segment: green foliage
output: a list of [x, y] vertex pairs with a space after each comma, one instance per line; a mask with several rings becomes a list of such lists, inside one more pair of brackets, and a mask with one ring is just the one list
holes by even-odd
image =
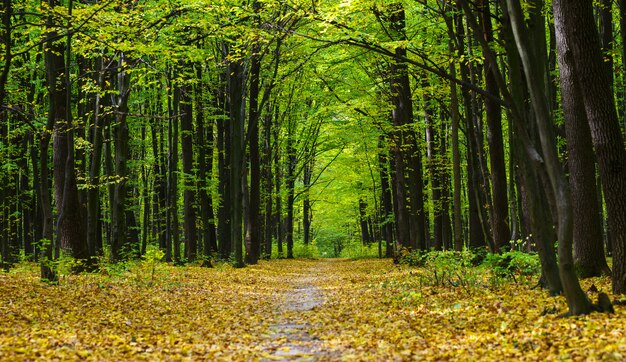
[[137, 281], [149, 287], [153, 286], [159, 275], [163, 265], [162, 261], [165, 255], [163, 251], [156, 247], [152, 246], [147, 249], [142, 261], [138, 265], [136, 273]]
[[307, 245], [300, 241], [294, 242], [293, 252], [295, 258], [302, 258], [315, 259], [319, 257], [319, 251], [316, 244], [314, 239], [314, 241]]
[[480, 273], [473, 265], [473, 261], [476, 255], [469, 250], [465, 250], [461, 252], [453, 251], [421, 251], [407, 252], [405, 248], [404, 250], [400, 251], [399, 262], [407, 265], [420, 267], [427, 272], [419, 274], [420, 285], [433, 286], [440, 286], [465, 287], [479, 285]]
[[318, 231], [315, 239], [315, 243], [318, 248], [319, 256], [324, 257], [340, 257], [343, 249], [348, 242], [348, 238], [345, 232], [339, 230], [326, 228]]
[[510, 251], [502, 254], [488, 254], [485, 259], [483, 265], [487, 266], [496, 278], [512, 279], [517, 281], [516, 276], [528, 277], [537, 275], [540, 271], [540, 262], [537, 255], [518, 251]]
[[366, 258], [373, 258], [378, 257], [378, 248], [377, 244], [373, 244], [365, 245], [360, 241], [354, 241], [348, 243], [341, 252], [340, 255], [343, 258], [357, 259]]
[[403, 248], [398, 251], [398, 257], [397, 259], [399, 263], [418, 267], [424, 266], [428, 252], [426, 251], [412, 251], [412, 252], [405, 248]]

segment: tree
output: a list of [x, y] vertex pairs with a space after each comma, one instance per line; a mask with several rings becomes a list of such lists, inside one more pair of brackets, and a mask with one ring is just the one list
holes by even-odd
[[[494, 99], [485, 98], [485, 106], [487, 129], [487, 135], [489, 147], [489, 154], [491, 177], [492, 196], [491, 229], [495, 251], [509, 248], [510, 232], [508, 224], [508, 206], [506, 180], [506, 173], [504, 151], [502, 133], [502, 111], [500, 106]], [[480, 19], [484, 40], [488, 42], [493, 42], [492, 17], [488, 1], [481, 0], [479, 4]], [[488, 93], [498, 96], [498, 88], [494, 73], [491, 69], [493, 65], [488, 63], [485, 68], [485, 89]]]
[[611, 83], [602, 60], [598, 32], [594, 22], [592, 1], [568, 1], [558, 0], [553, 2], [553, 11], [555, 15], [555, 26], [557, 26], [557, 41], [562, 49], [571, 49], [573, 64], [573, 74], [581, 91], [584, 105], [598, 162], [607, 209], [609, 227], [614, 241], [613, 248], [613, 269], [612, 280], [614, 293], [626, 293], [626, 153], [611, 90]]
[[[49, 90], [49, 116], [52, 120], [53, 126], [53, 142], [55, 190], [54, 195], [58, 212], [57, 223], [57, 242], [63, 247], [69, 248], [76, 259], [86, 262], [90, 257], [81, 216], [81, 208], [78, 198], [78, 191], [74, 166], [74, 133], [71, 117], [71, 88], [69, 70], [70, 42], [69, 37], [65, 45], [62, 40], [51, 40], [58, 39], [59, 29], [50, 15], [47, 26], [50, 30], [50, 43], [46, 57], [46, 64], [47, 82]], [[56, 0], [49, 0], [47, 4], [51, 7], [59, 5]]]
[[[573, 61], [571, 52], [565, 39], [559, 38], [558, 42], [559, 49], [558, 54], [561, 95], [565, 120], [565, 129], [567, 138], [568, 160], [567, 164], [569, 172], [572, 197], [573, 216], [576, 221], [573, 225], [573, 234], [574, 256], [577, 271], [581, 277], [599, 276], [603, 274], [610, 275], [610, 270], [605, 260], [599, 200], [596, 193], [595, 158], [591, 136], [584, 105], [580, 100], [582, 96], [581, 91], [574, 75]], [[556, 32], [562, 35], [561, 22], [556, 24]]]
[[184, 212], [184, 234], [185, 256], [187, 260], [192, 261], [196, 259], [198, 251], [198, 243], [197, 236], [195, 200], [196, 196], [195, 189], [195, 174], [193, 170], [193, 135], [194, 131], [193, 124], [193, 118], [194, 118], [191, 88], [188, 84], [182, 84], [179, 89], [181, 100], [180, 106], [181, 130], [181, 140], [184, 188], [184, 204], [183, 208]]
[[537, 63], [537, 57], [533, 56], [526, 28], [523, 23], [523, 15], [520, 3], [516, 0], [507, 0], [508, 8], [513, 32], [524, 70], [535, 116], [535, 121], [539, 131], [541, 146], [544, 157], [546, 172], [549, 178], [557, 209], [558, 225], [557, 234], [558, 238], [559, 270], [564, 292], [569, 308], [569, 314], [574, 315], [585, 314], [593, 311], [593, 306], [580, 286], [574, 268], [574, 263], [572, 253], [572, 233], [573, 225], [569, 185], [561, 168], [556, 151], [556, 145], [555, 138], [551, 132], [552, 120], [549, 113], [542, 72], [542, 65]]

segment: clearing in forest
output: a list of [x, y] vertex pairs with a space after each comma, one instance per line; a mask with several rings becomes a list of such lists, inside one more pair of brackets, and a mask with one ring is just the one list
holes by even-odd
[[[235, 360], [240, 361], [411, 360], [526, 360], [572, 359], [623, 360], [626, 356], [626, 312], [619, 306], [614, 315], [596, 314], [572, 318], [558, 318], [557, 314], [566, 310], [563, 297], [549, 297], [546, 292], [535, 288], [532, 281], [498, 279], [479, 269], [468, 268], [448, 277], [434, 269], [393, 265], [390, 260], [335, 260], [287, 260], [267, 261], [241, 269], [221, 265], [213, 269], [141, 263], [119, 270], [110, 269], [105, 273], [63, 277], [57, 286], [40, 283], [35, 264], [26, 264], [0, 275], [0, 360]], [[609, 279], [596, 278], [582, 282], [586, 291], [593, 284], [600, 290], [609, 290]]]

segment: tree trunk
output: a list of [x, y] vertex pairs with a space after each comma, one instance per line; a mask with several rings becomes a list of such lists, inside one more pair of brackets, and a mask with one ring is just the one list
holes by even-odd
[[538, 63], [537, 54], [532, 54], [527, 29], [523, 23], [523, 14], [519, 0], [507, 0], [511, 25], [525, 74], [538, 129], [542, 152], [544, 156], [545, 166], [556, 203], [558, 222], [557, 232], [558, 240], [559, 270], [564, 292], [569, 308], [569, 314], [576, 315], [588, 313], [593, 310], [593, 306], [581, 288], [575, 272], [572, 251], [572, 231], [573, 225], [571, 203], [571, 197], [568, 183], [560, 164], [556, 150], [556, 142], [552, 130], [552, 120], [550, 114], [545, 85], [542, 69], [543, 65]]
[[197, 258], [198, 248], [195, 201], [196, 196], [195, 187], [195, 180], [196, 176], [194, 172], [193, 161], [193, 136], [194, 132], [193, 123], [193, 110], [191, 92], [191, 87], [187, 85], [181, 85], [179, 89], [180, 95], [181, 144], [184, 184], [183, 207], [184, 219], [183, 223], [184, 229], [184, 234], [185, 256], [188, 261], [193, 261]]
[[[510, 234], [508, 223], [508, 204], [506, 174], [504, 150], [502, 132], [502, 112], [499, 104], [490, 98], [485, 98], [485, 105], [487, 129], [487, 138], [489, 146], [489, 154], [491, 177], [492, 210], [491, 211], [491, 229], [494, 246], [496, 251], [509, 248]], [[480, 16], [484, 40], [488, 42], [493, 42], [493, 34], [489, 2], [482, 0], [480, 2]], [[489, 93], [499, 97], [499, 92], [494, 73], [491, 68], [492, 64], [485, 64], [485, 90]]]
[[[413, 114], [411, 93], [407, 63], [403, 60], [406, 56], [406, 49], [398, 46], [394, 51], [396, 56], [391, 62], [389, 81], [392, 106], [392, 117], [394, 128], [394, 134], [390, 137], [392, 162], [394, 169], [392, 176], [394, 192], [394, 207], [396, 219], [396, 231], [397, 241], [400, 247], [423, 250], [426, 248], [426, 225], [424, 211], [423, 189], [421, 155], [417, 146], [418, 135], [413, 125]], [[404, 7], [399, 3], [389, 5], [389, 20], [393, 40], [406, 40]]]
[[[453, 200], [452, 211], [453, 241], [453, 247], [455, 251], [462, 251], [464, 245], [463, 238], [461, 200], [461, 162], [459, 144], [459, 129], [460, 123], [459, 102], [456, 83], [452, 81], [449, 82], [450, 90], [450, 109], [451, 121], [450, 138], [452, 157], [452, 171], [453, 185], [452, 196]], [[461, 19], [458, 15], [454, 18], [445, 18], [448, 25], [448, 33], [449, 37], [448, 46], [448, 50], [452, 53], [454, 50], [455, 27], [453, 23], [455, 19]], [[448, 66], [448, 71], [452, 78], [456, 78], [456, 67], [455, 63], [451, 62]]]
[[127, 188], [128, 178], [128, 169], [127, 165], [129, 156], [129, 131], [127, 122], [128, 106], [128, 101], [130, 93], [130, 82], [128, 74], [122, 70], [127, 64], [124, 54], [120, 52], [117, 64], [119, 71], [113, 74], [112, 84], [115, 84], [118, 92], [113, 98], [113, 106], [116, 111], [115, 123], [112, 127], [113, 133], [115, 152], [114, 161], [115, 175], [118, 181], [114, 184], [114, 192], [111, 207], [111, 261], [116, 262], [129, 258], [131, 255], [132, 248], [129, 237], [126, 210], [127, 212], [127, 198], [129, 189]]
[[[622, 73], [622, 81], [619, 88], [617, 92], [618, 116], [618, 123], [621, 119], [622, 125], [622, 129], [626, 129], [626, 75]], [[620, 39], [623, 45], [626, 40], [626, 0], [618, 0], [619, 12], [619, 27]], [[622, 52], [621, 56], [622, 66], [626, 63], [626, 47], [622, 47]]]
[[165, 259], [169, 262], [173, 261], [177, 263], [180, 262], [179, 225], [178, 216], [178, 151], [179, 137], [178, 133], [179, 125], [179, 105], [180, 101], [178, 88], [172, 84], [174, 78], [170, 73], [169, 78], [170, 92], [168, 95], [168, 113], [169, 117], [168, 134], [168, 141], [167, 196], [166, 211], [167, 209], [166, 224], [166, 246]]
[[273, 185], [272, 160], [274, 159], [272, 151], [272, 114], [271, 107], [268, 107], [268, 110], [264, 117], [263, 128], [264, 132], [263, 143], [263, 167], [263, 191], [265, 207], [264, 236], [264, 246], [263, 255], [264, 259], [268, 259], [271, 257], [272, 249], [273, 229], [274, 231], [273, 218]]
[[[78, 197], [78, 192], [74, 167], [74, 142], [70, 106], [69, 70], [66, 66], [64, 54], [69, 53], [69, 49], [57, 41], [49, 40], [48, 49], [45, 55], [48, 86], [49, 108], [48, 112], [54, 123], [53, 134], [55, 197], [58, 213], [57, 224], [58, 243], [63, 247], [71, 249], [73, 258], [86, 262], [89, 258], [89, 253], [84, 232]], [[51, 7], [58, 5], [57, 0], [48, 0]], [[47, 39], [52, 39], [57, 35], [55, 31], [51, 31]], [[78, 264], [77, 271], [86, 266]]]
[[[560, 76], [560, 82], [567, 139], [568, 161], [572, 199], [573, 216], [576, 221], [573, 226], [574, 259], [578, 273], [583, 278], [605, 274], [610, 276], [610, 270], [605, 259], [599, 201], [597, 197], [595, 174], [595, 159], [590, 131], [586, 116], [584, 104], [580, 101], [582, 95], [574, 76], [573, 61], [567, 42], [560, 38], [558, 57]], [[559, 34], [562, 34], [561, 24], [556, 24], [559, 28]]]
[[[275, 232], [277, 244], [278, 257], [280, 258], [284, 257], [283, 250], [283, 245], [284, 237], [282, 195], [281, 191], [282, 185], [282, 179], [283, 177], [281, 157], [279, 145], [279, 132], [280, 128], [278, 124], [273, 126], [274, 154], [273, 160], [275, 183], [275, 191], [274, 195], [275, 199], [275, 209], [273, 217], [273, 224], [275, 228]], [[274, 114], [275, 121], [278, 122], [279, 109], [276, 107]]]
[[296, 161], [297, 163], [295, 146], [294, 144], [295, 122], [291, 120], [289, 126], [289, 133], [287, 137], [287, 143], [286, 147], [287, 155], [287, 167], [286, 182], [285, 186], [287, 190], [287, 202], [286, 230], [287, 258], [293, 258], [294, 228], [294, 208], [295, 186], [295, 179]]
[[[92, 146], [92, 150], [89, 165], [89, 186], [87, 197], [87, 241], [92, 255], [98, 255], [102, 253], [102, 236], [99, 232], [100, 216], [100, 187], [99, 187], [102, 162], [103, 136], [102, 131], [101, 103], [102, 99], [99, 91], [95, 95], [93, 122], [90, 127], [89, 135]], [[104, 89], [104, 76], [103, 57], [96, 58], [96, 82], [101, 89]]]
[[231, 214], [231, 243], [234, 254], [236, 267], [244, 267], [243, 252], [243, 192], [242, 183], [244, 176], [243, 172], [244, 152], [244, 123], [243, 100], [243, 91], [245, 75], [242, 62], [235, 60], [228, 62], [228, 83], [230, 134], [229, 147], [230, 145], [230, 172]]
[[310, 234], [311, 229], [312, 213], [309, 189], [310, 189], [311, 185], [313, 169], [315, 160], [314, 161], [314, 157], [315, 149], [310, 152], [311, 156], [309, 160], [304, 160], [305, 164], [303, 170], [303, 185], [304, 189], [303, 196], [303, 241], [306, 246], [310, 243]]
[[385, 141], [384, 136], [380, 135], [378, 143], [378, 161], [381, 184], [381, 220], [380, 220], [383, 237], [386, 243], [385, 252], [385, 257], [392, 257], [394, 254], [394, 245], [393, 228], [394, 230], [393, 214], [392, 195], [389, 177], [389, 164], [387, 155], [385, 154], [384, 145]]
[[[504, 43], [510, 66], [510, 92], [498, 67], [492, 67], [500, 92], [509, 105], [511, 114], [509, 129], [514, 132], [510, 138], [512, 147], [512, 156], [519, 161], [521, 199], [525, 207], [533, 237], [537, 244], [542, 268], [542, 283], [553, 295], [560, 294], [562, 288], [553, 245], [556, 238], [552, 225], [544, 220], [550, 220], [550, 210], [547, 206], [547, 197], [541, 184], [546, 182], [545, 172], [540, 176], [541, 169], [536, 166], [543, 162], [540, 153], [535, 147], [532, 140], [536, 134], [532, 122], [522, 122], [527, 118], [524, 106], [526, 102], [526, 97], [520, 63], [507, 12], [505, 10], [503, 24]], [[496, 56], [487, 43], [479, 34], [482, 34], [472, 17], [468, 15], [467, 20], [482, 48], [487, 62], [497, 64]], [[466, 13], [471, 13], [467, 1], [459, 1]], [[506, 9], [506, 1], [502, 5]]]
[[[246, 259], [247, 263], [252, 264], [256, 264], [260, 258], [261, 248], [261, 189], [261, 164], [259, 146], [259, 79], [261, 67], [261, 63], [260, 54], [261, 48], [257, 41], [252, 48], [250, 71], [249, 102], [249, 119], [248, 123], [249, 145], [249, 163], [250, 173], [249, 206], [246, 227], [250, 247]], [[258, 3], [256, 0], [253, 6], [258, 9]]]
[[424, 114], [426, 141], [426, 151], [428, 163], [429, 183], [431, 194], [431, 202], [433, 210], [433, 245], [428, 245], [436, 250], [443, 250], [443, 219], [442, 198], [441, 185], [442, 187], [441, 172], [441, 159], [439, 156], [439, 135], [438, 128], [434, 120], [430, 99], [429, 90], [430, 85], [427, 79], [422, 79], [422, 88], [424, 92], [423, 99]]
[[[480, 248], [485, 246], [485, 238], [484, 227], [482, 221], [482, 212], [480, 208], [479, 195], [480, 190], [477, 176], [476, 155], [473, 135], [471, 119], [475, 117], [471, 97], [471, 92], [466, 91], [462, 93], [465, 115], [465, 132], [467, 143], [466, 149], [467, 167], [467, 190], [468, 218], [469, 224], [468, 247], [473, 248]], [[466, 36], [464, 24], [459, 13], [455, 19], [457, 49], [460, 54], [464, 54], [467, 52], [465, 44], [466, 42], [465, 38]], [[467, 60], [460, 61], [460, 71], [461, 79], [465, 82], [470, 82], [470, 65]]]
[[566, 44], [572, 53], [576, 80], [581, 91], [594, 146], [599, 166], [608, 214], [609, 225], [613, 238], [613, 293], [626, 293], [626, 152], [615, 108], [613, 95], [611, 91], [611, 81], [607, 74], [602, 58], [598, 33], [594, 23], [591, 1], [558, 0], [553, 2], [553, 11], [555, 15], [555, 24], [560, 28], [557, 32], [557, 41]]
[[359, 223], [361, 231], [361, 238], [363, 245], [368, 245], [372, 242], [371, 235], [368, 228], [367, 204], [363, 199], [364, 198], [359, 198], [359, 207], [358, 205], [359, 213]]
[[205, 120], [203, 92], [204, 83], [203, 80], [202, 68], [199, 64], [197, 68], [197, 79], [199, 83], [195, 90], [195, 101], [197, 128], [198, 170], [198, 187], [201, 228], [200, 234], [202, 239], [204, 257], [208, 259], [211, 255], [217, 252], [217, 239], [213, 207], [213, 198], [210, 196], [207, 181], [212, 177], [214, 140], [213, 129], [213, 120], [209, 121], [205, 130]]
[[[219, 184], [220, 202], [218, 208], [218, 241], [219, 257], [222, 259], [228, 259], [232, 251], [231, 226], [232, 191], [230, 187], [231, 147], [229, 147], [231, 135], [230, 124], [225, 120], [220, 120], [217, 122], [218, 148], [218, 164]], [[230, 111], [229, 99], [226, 91], [228, 78], [227, 69], [224, 69], [220, 76], [220, 88], [218, 97], [220, 106], [218, 109], [223, 110], [223, 115], [229, 115]]]

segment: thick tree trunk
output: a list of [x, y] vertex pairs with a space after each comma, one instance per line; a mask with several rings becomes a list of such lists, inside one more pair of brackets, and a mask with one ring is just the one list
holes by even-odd
[[602, 180], [602, 184], [608, 213], [609, 227], [614, 238], [613, 249], [613, 271], [612, 280], [614, 293], [626, 293], [626, 152], [615, 108], [613, 95], [611, 91], [611, 81], [607, 74], [602, 58], [598, 33], [594, 23], [592, 1], [557, 0], [552, 3], [557, 29], [557, 41], [565, 43], [571, 49], [575, 75], [581, 91]]
[[[399, 47], [394, 50], [395, 56], [391, 63], [389, 80], [391, 100], [393, 106], [392, 113], [393, 124], [395, 129], [390, 141], [392, 162], [394, 171], [392, 175], [394, 194], [394, 206], [396, 221], [396, 234], [399, 247], [422, 250], [426, 249], [426, 238], [427, 232], [424, 211], [423, 188], [421, 155], [417, 146], [418, 134], [413, 125], [413, 113], [411, 92], [407, 64], [403, 60], [406, 56], [406, 49]], [[398, 3], [390, 4], [388, 13], [393, 40], [406, 40], [404, 7]]]
[[613, 48], [613, 12], [612, 10], [613, 4], [612, 0], [601, 0], [598, 6], [599, 24], [599, 32], [602, 57], [603, 62], [607, 76], [610, 80], [611, 93], [613, 93], [613, 85], [614, 79], [613, 64], [614, 64], [612, 52]]
[[[53, 132], [55, 199], [58, 213], [57, 224], [58, 243], [63, 247], [71, 249], [73, 258], [85, 261], [89, 259], [89, 252], [86, 242], [78, 197], [78, 192], [74, 167], [74, 142], [71, 118], [69, 90], [69, 76], [64, 57], [67, 49], [60, 43], [50, 41], [45, 55], [49, 103], [49, 116], [53, 118], [54, 125]], [[52, 30], [48, 36], [51, 40], [57, 34]], [[49, 6], [56, 6], [57, 2], [53, 0], [49, 0]]]
[[[622, 130], [626, 130], [626, 75], [622, 73], [621, 78], [621, 82], [617, 92], [618, 114], [618, 122], [622, 122], [621, 123]], [[619, 12], [619, 22], [620, 40], [623, 45], [626, 41], [626, 0], [618, 0]], [[623, 67], [626, 62], [626, 47], [622, 47], [621, 58], [621, 63]]]
[[556, 150], [556, 142], [552, 130], [552, 121], [547, 100], [546, 87], [542, 70], [543, 65], [538, 63], [537, 54], [532, 54], [526, 27], [523, 23], [523, 14], [518, 0], [507, 0], [511, 25], [524, 70], [530, 95], [545, 163], [545, 168], [555, 200], [558, 220], [557, 233], [558, 240], [559, 270], [564, 292], [569, 308], [569, 314], [576, 315], [588, 313], [593, 310], [593, 306], [581, 288], [574, 269], [574, 263], [572, 253], [572, 233], [573, 223], [569, 185], [560, 164]]
[[[540, 188], [541, 183], [548, 182], [546, 177], [537, 173], [541, 171], [537, 166], [542, 162], [541, 156], [533, 144], [531, 135], [536, 135], [531, 123], [521, 121], [528, 118], [525, 111], [526, 97], [518, 52], [516, 47], [506, 10], [503, 25], [504, 43], [510, 66], [510, 79], [511, 89], [509, 89], [497, 67], [490, 68], [496, 73], [496, 79], [500, 92], [508, 103], [511, 111], [511, 122], [509, 129], [514, 132], [510, 138], [512, 147], [512, 156], [519, 161], [521, 199], [525, 207], [533, 237], [537, 244], [542, 268], [542, 281], [545, 287], [553, 294], [559, 294], [562, 290], [561, 281], [556, 263], [556, 259], [553, 245], [556, 238], [553, 227], [544, 221], [550, 219], [550, 210], [547, 206], [547, 197], [544, 192], [544, 188]], [[482, 34], [472, 17], [467, 16], [468, 25], [473, 29], [486, 57], [486, 61], [491, 64], [497, 64], [496, 57], [487, 42], [478, 34]], [[471, 13], [467, 1], [459, 1], [466, 13]], [[502, 7], [507, 8], [505, 0]]]
[[230, 134], [229, 147], [230, 145], [230, 172], [231, 212], [231, 246], [234, 253], [235, 263], [235, 267], [243, 267], [244, 263], [243, 256], [243, 192], [242, 183], [244, 179], [243, 169], [244, 153], [244, 123], [243, 100], [243, 91], [245, 75], [242, 62], [235, 60], [228, 63], [228, 83]]
[[[610, 276], [610, 270], [605, 259], [599, 201], [597, 197], [595, 173], [595, 158], [591, 136], [584, 105], [581, 101], [582, 96], [574, 75], [572, 54], [566, 41], [560, 37], [558, 57], [560, 75], [561, 95], [565, 120], [565, 129], [567, 138], [568, 166], [572, 196], [573, 217], [576, 221], [573, 226], [574, 259], [578, 273], [583, 278], [605, 274]], [[559, 34], [563, 33], [559, 23]]]

